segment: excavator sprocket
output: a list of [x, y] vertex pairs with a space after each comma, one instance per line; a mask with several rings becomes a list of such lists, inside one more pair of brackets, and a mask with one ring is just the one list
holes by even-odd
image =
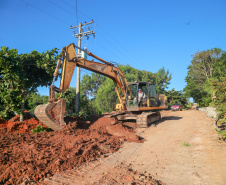
[[59, 130], [63, 128], [66, 124], [64, 121], [64, 118], [66, 106], [66, 101], [63, 99], [61, 99], [57, 101], [57, 102], [40, 105], [38, 105], [34, 111], [35, 116], [43, 123], [50, 128], [54, 130]]

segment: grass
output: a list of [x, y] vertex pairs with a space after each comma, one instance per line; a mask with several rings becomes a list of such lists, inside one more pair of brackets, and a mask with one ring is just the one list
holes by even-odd
[[186, 146], [187, 147], [192, 145], [186, 142], [184, 142], [180, 144], [182, 145], [180, 146]]

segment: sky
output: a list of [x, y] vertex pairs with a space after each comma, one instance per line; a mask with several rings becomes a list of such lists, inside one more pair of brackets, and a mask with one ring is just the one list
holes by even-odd
[[[29, 53], [33, 50], [41, 52], [55, 48], [59, 49], [71, 43], [78, 43], [77, 38], [73, 37], [73, 30], [76, 34], [78, 29], [70, 29], [70, 26], [77, 26], [80, 22], [82, 23], [94, 21], [94, 23], [83, 27], [84, 31], [93, 30], [95, 33], [95, 39], [91, 34], [88, 40], [85, 36], [82, 41], [82, 47], [86, 47], [92, 53], [108, 61], [112, 61], [122, 65], [129, 65], [137, 69], [149, 71], [155, 73], [163, 67], [173, 75], [168, 90], [174, 89], [178, 91], [182, 90], [186, 85], [185, 78], [187, 74], [187, 68], [191, 63], [192, 57], [196, 52], [218, 47], [226, 52], [226, 0], [220, 0], [139, 0], [141, 1], [133, 0], [67, 0], [0, 0], [0, 15], [1, 19], [0, 32], [0, 46], [8, 46], [6, 47], [17, 49], [19, 53]], [[48, 88], [42, 87], [37, 89], [41, 95], [48, 95]], [[76, 69], [71, 82], [71, 87], [76, 87]], [[80, 75], [91, 74], [91, 72], [83, 69]], [[59, 85], [58, 81], [55, 85]]]

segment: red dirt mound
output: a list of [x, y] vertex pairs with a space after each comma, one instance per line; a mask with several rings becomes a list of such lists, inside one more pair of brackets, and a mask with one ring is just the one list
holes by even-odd
[[[14, 125], [11, 129], [12, 132], [19, 133], [17, 134], [13, 134], [9, 132], [1, 133], [0, 136], [0, 184], [19, 184], [26, 181], [27, 182], [38, 181], [42, 178], [52, 176], [55, 172], [75, 168], [88, 161], [92, 161], [99, 157], [104, 157], [106, 153], [112, 153], [119, 149], [122, 140], [134, 141], [139, 142], [139, 138], [133, 135], [136, 135], [118, 124], [112, 126], [113, 119], [105, 117], [98, 119], [95, 123], [79, 121], [72, 117], [68, 117], [64, 120], [67, 122], [67, 126], [63, 130], [48, 132], [27, 134], [22, 132], [19, 126]], [[27, 117], [25, 118], [29, 118], [20, 125], [27, 125], [31, 128], [35, 121], [33, 118]], [[18, 123], [18, 117], [15, 117], [9, 121], [8, 125], [11, 123]]]
[[8, 121], [6, 121], [0, 118], [0, 127], [6, 129], [2, 129], [2, 133], [4, 131], [7, 131], [13, 133], [31, 133], [31, 130], [36, 128], [38, 124], [39, 125], [44, 126], [46, 129], [46, 125], [43, 124], [43, 123], [36, 119], [32, 117], [28, 111], [24, 111], [24, 121], [22, 122], [20, 122], [20, 115], [17, 114], [16, 116], [12, 118]]

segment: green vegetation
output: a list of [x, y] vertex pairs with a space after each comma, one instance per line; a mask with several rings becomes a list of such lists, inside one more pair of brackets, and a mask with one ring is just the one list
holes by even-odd
[[10, 49], [7, 47], [1, 47], [0, 54], [0, 99], [1, 103], [0, 110], [0, 116], [4, 118], [9, 116], [12, 111], [22, 114], [25, 108], [27, 99], [32, 93], [37, 92], [37, 87], [42, 86], [50, 86], [57, 59], [57, 48], [51, 50], [40, 53], [34, 50], [30, 53], [22, 54], [18, 54], [18, 51], [15, 49]]
[[207, 106], [212, 105], [216, 107], [220, 115], [225, 115], [226, 111], [226, 72], [225, 65], [226, 67], [226, 53], [220, 49], [215, 48], [210, 50], [199, 52], [194, 55], [191, 64], [188, 68], [189, 69], [188, 74], [186, 78], [187, 85], [184, 90], [186, 93], [187, 97], [191, 97], [201, 106]]
[[188, 144], [190, 143], [185, 142], [181, 143], [181, 146], [186, 146], [187, 147], [192, 145]]
[[207, 106], [211, 105], [215, 106], [220, 114], [224, 114], [226, 106], [225, 102], [226, 96], [225, 92], [226, 88], [226, 68], [225, 70], [226, 62], [226, 53], [219, 48], [216, 48], [205, 51], [197, 52], [193, 57], [191, 64], [188, 68], [188, 73], [185, 80], [186, 80], [187, 84], [184, 90], [187, 97], [191, 97], [201, 106]]
[[48, 128], [44, 128], [44, 126], [37, 125], [37, 127], [35, 129], [31, 130], [31, 132], [36, 133], [48, 131], [52, 131], [52, 129]]
[[226, 141], [226, 130], [221, 130], [221, 128], [224, 128], [226, 123], [226, 118], [224, 117], [225, 118], [218, 119], [216, 124], [218, 125], [216, 125], [218, 128], [216, 130], [222, 140]]
[[216, 130], [219, 135], [221, 135], [222, 140], [226, 141], [226, 130], [220, 131]]
[[183, 106], [187, 106], [187, 103], [188, 101], [185, 95], [182, 91], [175, 91], [175, 89], [171, 89], [173, 90], [168, 91], [165, 93], [168, 99], [169, 106], [171, 106], [176, 103], [178, 103], [182, 105]]

